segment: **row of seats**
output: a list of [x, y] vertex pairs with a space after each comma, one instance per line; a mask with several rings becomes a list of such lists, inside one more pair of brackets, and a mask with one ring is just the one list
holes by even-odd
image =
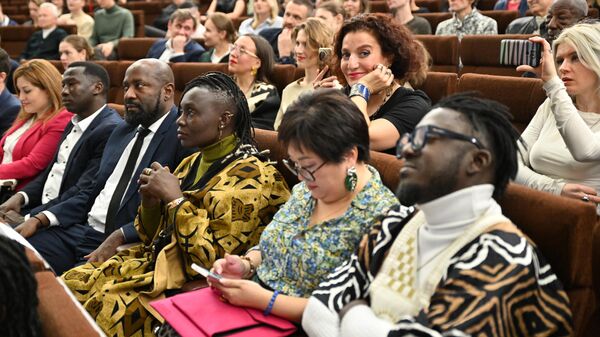
[[[527, 235], [536, 243], [563, 284], [570, 299], [573, 316], [575, 337], [595, 336], [600, 318], [598, 309], [600, 301], [600, 228], [596, 214], [595, 207], [588, 203], [560, 197], [511, 184], [499, 202], [505, 214]], [[39, 267], [40, 263], [31, 253], [30, 258], [37, 265], [38, 295], [40, 299], [39, 310], [41, 317], [45, 336], [93, 336], [97, 334], [87, 316], [69, 293], [51, 273]], [[256, 130], [256, 140], [260, 150], [270, 149], [270, 158], [278, 162], [278, 167], [291, 187], [298, 180], [282, 166], [281, 159], [286, 157], [286, 150], [277, 140], [277, 132], [261, 130]], [[402, 162], [391, 155], [375, 152], [371, 152], [370, 164], [377, 168], [385, 185], [393, 189], [397, 186]]]
[[[459, 78], [456, 73], [440, 72], [429, 72], [427, 80], [416, 89], [421, 89], [428, 94], [434, 104], [442, 98], [453, 93], [469, 91], [479, 91], [482, 96], [500, 101], [509, 107], [514, 117], [513, 123], [519, 131], [523, 131], [545, 98], [541, 80], [528, 78], [497, 76], [482, 74], [464, 74]], [[175, 75], [176, 102], [179, 101], [186, 84], [195, 77], [211, 71], [229, 72], [226, 64], [197, 63], [173, 63], [171, 67]], [[135, 61], [97, 61], [108, 70], [111, 82], [109, 92], [109, 102], [119, 105], [123, 104], [123, 90], [122, 85], [126, 70]], [[273, 83], [280, 92], [291, 82], [303, 76], [303, 71], [291, 65], [276, 65], [273, 74]], [[54, 65], [62, 72], [62, 63], [53, 60]], [[513, 95], [516, 91], [520, 95]]]

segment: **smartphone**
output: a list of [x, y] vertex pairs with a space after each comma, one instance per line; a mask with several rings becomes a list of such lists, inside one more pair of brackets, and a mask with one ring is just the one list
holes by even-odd
[[198, 265], [194, 263], [193, 262], [191, 266], [193, 270], [197, 272], [201, 275], [207, 278], [209, 278], [209, 277], [214, 279], [219, 280], [223, 278], [221, 275], [214, 273], [209, 270]]
[[529, 65], [533, 67], [539, 66], [541, 57], [542, 45], [528, 40], [510, 39], [501, 40], [500, 57], [500, 64], [517, 66], [522, 65]]
[[331, 70], [331, 64], [333, 53], [333, 52], [332, 48], [320, 48], [318, 49], [319, 69], [323, 69], [326, 65], [329, 66], [330, 70], [329, 72], [328, 70], [328, 74], [325, 74], [324, 78], [328, 77]]

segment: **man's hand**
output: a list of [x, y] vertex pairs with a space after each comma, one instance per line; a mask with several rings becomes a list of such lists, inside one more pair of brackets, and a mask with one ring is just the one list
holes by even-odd
[[279, 56], [280, 58], [293, 55], [292, 54], [293, 48], [293, 42], [291, 37], [292, 29], [288, 28], [283, 28], [278, 38], [278, 48]]
[[[28, 238], [34, 235], [37, 231], [45, 226], [41, 221], [39, 218], [34, 217], [30, 217], [30, 218], [15, 228], [15, 231], [25, 238]], [[38, 216], [41, 217], [41, 214]]]
[[182, 35], [178, 35], [174, 37], [173, 37], [171, 41], [172, 46], [174, 53], [184, 53], [184, 48], [187, 41], [186, 37]]
[[114, 48], [114, 46], [112, 42], [105, 42], [107, 43], [98, 44], [97, 46], [101, 51], [105, 58], [108, 58], [111, 54]]
[[125, 243], [125, 239], [120, 228], [108, 236], [102, 244], [95, 250], [91, 253], [83, 257], [90, 262], [97, 262], [101, 263], [104, 262], [111, 257], [116, 254], [117, 248], [121, 245]]
[[6, 201], [4, 203], [0, 205], [0, 212], [5, 213], [9, 211], [13, 211], [20, 214], [21, 208], [24, 202], [24, 198], [22, 194], [21, 193], [17, 193], [12, 196]]

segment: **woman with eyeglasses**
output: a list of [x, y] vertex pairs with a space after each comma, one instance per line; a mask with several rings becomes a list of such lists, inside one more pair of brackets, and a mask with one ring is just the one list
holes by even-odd
[[367, 125], [358, 108], [339, 90], [325, 89], [303, 94], [288, 108], [278, 132], [278, 138], [287, 148], [289, 159], [283, 162], [302, 181], [293, 188], [291, 198], [280, 209], [262, 234], [259, 245], [243, 256], [230, 255], [215, 262], [213, 271], [225, 277], [217, 283], [212, 281], [212, 286], [221, 291], [223, 299], [235, 305], [256, 308], [296, 322], [300, 322], [303, 310], [311, 293], [325, 277], [352, 254], [365, 234], [369, 232], [372, 226], [377, 225], [388, 210], [398, 204], [394, 195], [382, 182], [378, 172], [366, 163], [369, 158], [369, 138]]
[[280, 104], [280, 97], [276, 87], [271, 83], [270, 78], [273, 68], [274, 62], [274, 53], [269, 43], [262, 37], [255, 35], [245, 35], [238, 38], [235, 43], [231, 46], [229, 57], [228, 70], [233, 76], [237, 84], [245, 94], [252, 117], [253, 127], [261, 129], [274, 130], [274, 123]]

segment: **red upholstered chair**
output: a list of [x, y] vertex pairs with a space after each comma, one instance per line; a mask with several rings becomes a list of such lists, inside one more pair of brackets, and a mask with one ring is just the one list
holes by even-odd
[[431, 56], [433, 64], [431, 70], [439, 72], [452, 72], [457, 73], [459, 64], [459, 43], [456, 36], [447, 36], [425, 35], [415, 35], [416, 39], [422, 43]]
[[440, 99], [452, 94], [456, 92], [458, 85], [459, 78], [456, 73], [434, 72], [428, 72], [426, 81], [414, 89], [422, 89], [432, 100], [432, 104], [436, 104]]
[[124, 38], [120, 39], [119, 43], [119, 47], [117, 51], [119, 60], [131, 60], [135, 61], [146, 57], [147, 53], [150, 48], [159, 38], [135, 37], [137, 38]]
[[481, 10], [481, 14], [492, 18], [497, 21], [498, 31], [499, 34], [504, 34], [509, 24], [515, 19], [519, 17], [519, 11], [499, 10]]
[[163, 3], [162, 1], [136, 1], [132, 2], [128, 2], [122, 6], [130, 10], [141, 10], [144, 14], [144, 21], [148, 23], [148, 24], [152, 24], [157, 17], [161, 14], [163, 7], [165, 7], [169, 4], [167, 2]]
[[[38, 28], [30, 26], [9, 26], [5, 27], [0, 27], [0, 33], [1, 41], [0, 46], [8, 53], [11, 58], [17, 58], [22, 53], [26, 46], [27, 42], [31, 36]], [[69, 34], [77, 34], [77, 27], [74, 25], [61, 25], [59, 27], [65, 30]]]
[[521, 77], [522, 73], [515, 70], [517, 66], [512, 66], [500, 65], [500, 48], [501, 40], [506, 39], [528, 39], [531, 35], [511, 34], [513, 35], [468, 35], [463, 38], [460, 45], [460, 56], [463, 66], [461, 70], [461, 74], [468, 73], [475, 73], [495, 75], [510, 76]]
[[373, 0], [369, 1], [370, 12], [373, 13], [389, 13], [389, 10], [386, 1], [376, 0]]
[[181, 95], [184, 89], [186, 84], [193, 79], [198, 76], [212, 71], [218, 71], [222, 72], [227, 73], [227, 64], [198, 63], [175, 63], [171, 65], [175, 79], [176, 96], [175, 99], [176, 104], [178, 104], [181, 98]]
[[272, 84], [276, 86], [281, 97], [282, 91], [287, 85], [295, 80], [296, 72], [296, 68], [294, 65], [286, 64], [276, 64], [273, 69], [271, 76]]

